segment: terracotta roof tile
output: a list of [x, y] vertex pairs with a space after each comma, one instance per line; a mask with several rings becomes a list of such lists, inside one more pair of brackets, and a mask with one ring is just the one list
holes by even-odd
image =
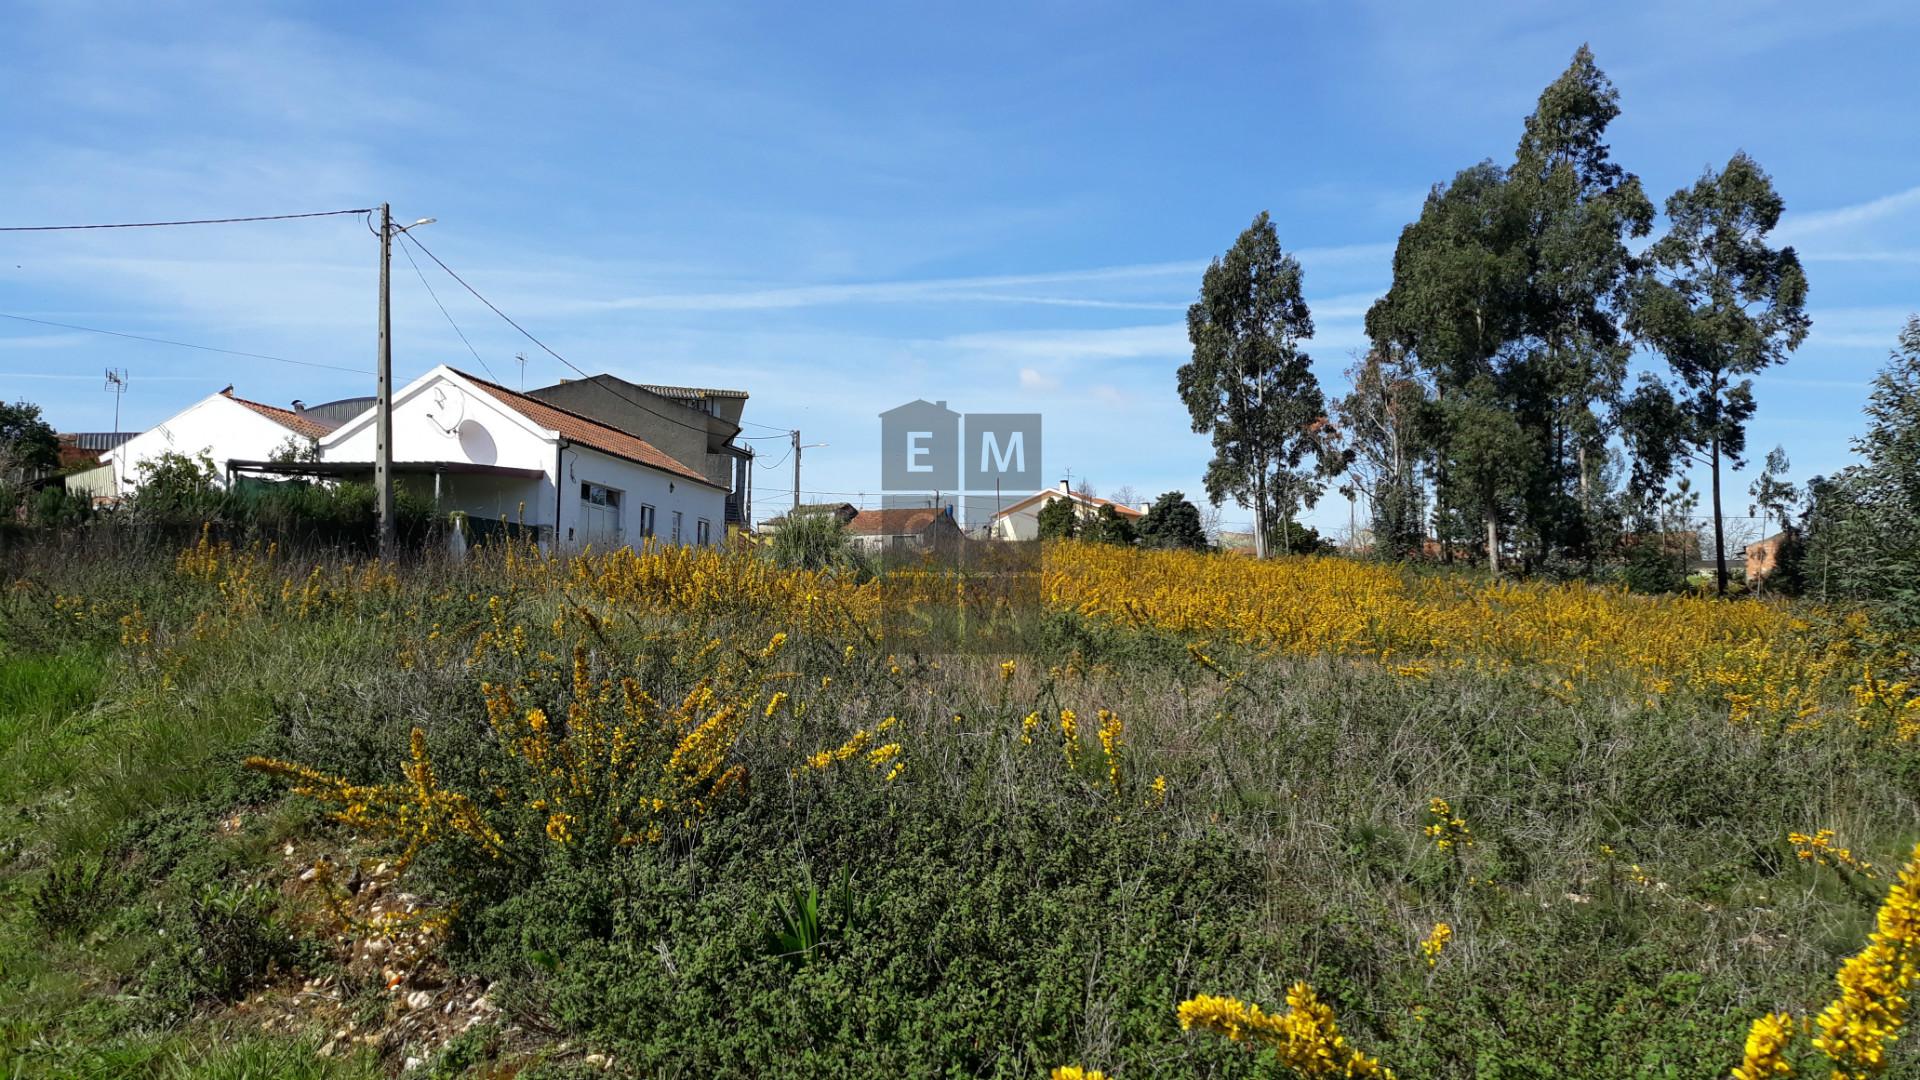
[[637, 436], [459, 370], [462, 376], [541, 427], [556, 431], [572, 442], [618, 457], [661, 470], [709, 487], [719, 487], [703, 475]]
[[862, 509], [845, 527], [847, 532], [858, 535], [910, 535], [919, 533], [934, 523], [935, 519], [943, 515], [944, 511], [931, 508]]
[[224, 395], [234, 402], [250, 409], [278, 423], [299, 435], [312, 439], [318, 439], [330, 433], [334, 428], [288, 410], [238, 397], [229, 390]]

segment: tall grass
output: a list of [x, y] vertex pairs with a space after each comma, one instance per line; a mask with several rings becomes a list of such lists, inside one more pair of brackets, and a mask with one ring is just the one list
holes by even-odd
[[[104, 856], [127, 868], [128, 896], [49, 962], [28, 962], [30, 927], [0, 918], [0, 985], [27, 1018], [7, 1043], [22, 1069], [82, 1061], [80, 1040], [203, 1023], [181, 1008], [74, 1019], [131, 985], [160, 956], [164, 916], [203, 886], [270, 881], [281, 836], [351, 863], [397, 860], [411, 838], [325, 822], [287, 789], [238, 765], [250, 754], [299, 763], [354, 785], [408, 788], [421, 760], [505, 841], [496, 853], [451, 829], [422, 846], [402, 885], [454, 921], [445, 954], [456, 972], [489, 980], [516, 1024], [595, 1047], [634, 1075], [950, 1073], [1032, 1076], [1071, 1061], [1118, 1076], [1251, 1075], [1261, 1066], [1240, 1047], [1181, 1031], [1175, 1007], [1196, 994], [1230, 995], [1278, 1011], [1294, 981], [1311, 982], [1351, 1042], [1408, 1077], [1724, 1075], [1756, 1015], [1817, 1012], [1836, 966], [1870, 930], [1877, 889], [1796, 856], [1786, 835], [1829, 827], [1864, 860], [1895, 866], [1920, 831], [1915, 749], [1887, 725], [1857, 723], [1843, 670], [1808, 681], [1799, 725], [1745, 723], [1719, 688], [1652, 694], [1641, 679], [1594, 677], [1558, 694], [1575, 648], [1522, 622], [1475, 633], [1522, 642], [1545, 660], [1456, 665], [1356, 648], [1283, 648], [1239, 611], [1217, 616], [1173, 592], [1174, 562], [1089, 566], [1070, 609], [1047, 614], [1020, 655], [925, 653], [862, 633], [874, 583], [774, 572], [741, 556], [676, 552], [551, 564], [517, 553], [405, 572], [335, 561], [273, 559], [213, 547], [119, 566], [38, 556], [1, 603], [0, 685], [38, 687], [0, 767], [15, 812], [7, 887], [19, 895], [68, 858]], [[701, 792], [702, 807], [592, 842], [581, 815], [555, 829], [561, 803], [522, 769], [531, 746], [601, 754], [617, 743], [555, 742], [626, 699], [625, 679], [651, 702], [632, 716], [676, 725], [669, 748], [721, 706], [736, 707], [712, 776], [738, 765], [746, 783]], [[1349, 587], [1442, 624], [1468, 610], [1564, 629], [1631, 602], [1617, 594], [1478, 594], [1462, 583], [1387, 580], [1371, 567]], [[1789, 656], [1856, 655], [1872, 643], [1787, 638], [1836, 632], [1817, 612], [1727, 612], [1713, 655], [1739, 655], [1744, 633]], [[1439, 846], [1425, 830], [1434, 797], [1469, 826], [1474, 843]], [[1286, 578], [1331, 561], [1207, 575], [1263, 574], [1319, 605], [1330, 587]], [[1128, 609], [1118, 601], [1128, 574], [1155, 600]], [[1432, 964], [1420, 945], [1440, 922], [1453, 930]], [[481, 683], [512, 688], [512, 709], [491, 709]], [[1286, 593], [1260, 598], [1261, 620], [1285, 618]], [[1664, 635], [1645, 655], [1681, 657]]]

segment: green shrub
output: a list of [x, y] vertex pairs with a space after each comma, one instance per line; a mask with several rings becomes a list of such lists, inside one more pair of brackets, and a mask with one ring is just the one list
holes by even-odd
[[72, 936], [84, 931], [117, 901], [121, 888], [121, 882], [111, 866], [104, 860], [79, 859], [54, 866], [30, 894], [28, 908], [34, 922], [49, 935]]

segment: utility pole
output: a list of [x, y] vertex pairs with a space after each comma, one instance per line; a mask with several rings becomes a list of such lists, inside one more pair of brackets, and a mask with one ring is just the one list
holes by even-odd
[[374, 467], [378, 518], [378, 554], [383, 561], [394, 557], [396, 542], [392, 482], [392, 408], [390, 288], [390, 260], [392, 233], [389, 204], [382, 202], [380, 209], [379, 242], [378, 355], [377, 372], [376, 441]]
[[422, 218], [407, 226], [394, 228], [388, 203], [380, 205], [380, 247], [379, 270], [377, 393], [376, 408], [376, 442], [374, 466], [378, 516], [378, 550], [381, 559], [388, 560], [396, 555], [396, 526], [393, 509], [392, 380], [390, 257], [393, 236], [415, 227], [433, 223], [435, 218]]
[[800, 494], [801, 460], [802, 448], [800, 440], [801, 433], [797, 428], [790, 432], [792, 443], [793, 469], [793, 493], [792, 508], [789, 519], [791, 521], [797, 518], [800, 505]]

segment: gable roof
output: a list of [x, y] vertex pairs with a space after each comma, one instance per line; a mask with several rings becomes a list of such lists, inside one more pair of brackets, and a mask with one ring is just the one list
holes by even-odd
[[1005, 508], [994, 515], [995, 519], [1023, 510], [1041, 501], [1056, 497], [1068, 497], [1081, 504], [1097, 511], [1101, 506], [1111, 506], [1119, 516], [1127, 518], [1143, 518], [1143, 512], [1127, 504], [1096, 496], [1089, 496], [1076, 491], [1062, 491], [1057, 488], [1048, 488], [1037, 492]]
[[936, 523], [937, 519], [948, 516], [943, 509], [927, 508], [862, 509], [845, 526], [846, 532], [858, 535], [912, 535], [920, 533]]
[[232, 401], [257, 413], [306, 438], [318, 439], [330, 433], [334, 427], [313, 420], [289, 410], [237, 397], [229, 386], [221, 395]]
[[573, 443], [660, 470], [708, 487], [724, 490], [703, 475], [655, 447], [640, 437], [460, 370], [448, 368], [506, 406], [542, 428], [555, 431]]
[[663, 384], [631, 383], [632, 385], [661, 396], [678, 399], [697, 399], [710, 398], [745, 399], [750, 396], [746, 391], [727, 389], [680, 386]]

